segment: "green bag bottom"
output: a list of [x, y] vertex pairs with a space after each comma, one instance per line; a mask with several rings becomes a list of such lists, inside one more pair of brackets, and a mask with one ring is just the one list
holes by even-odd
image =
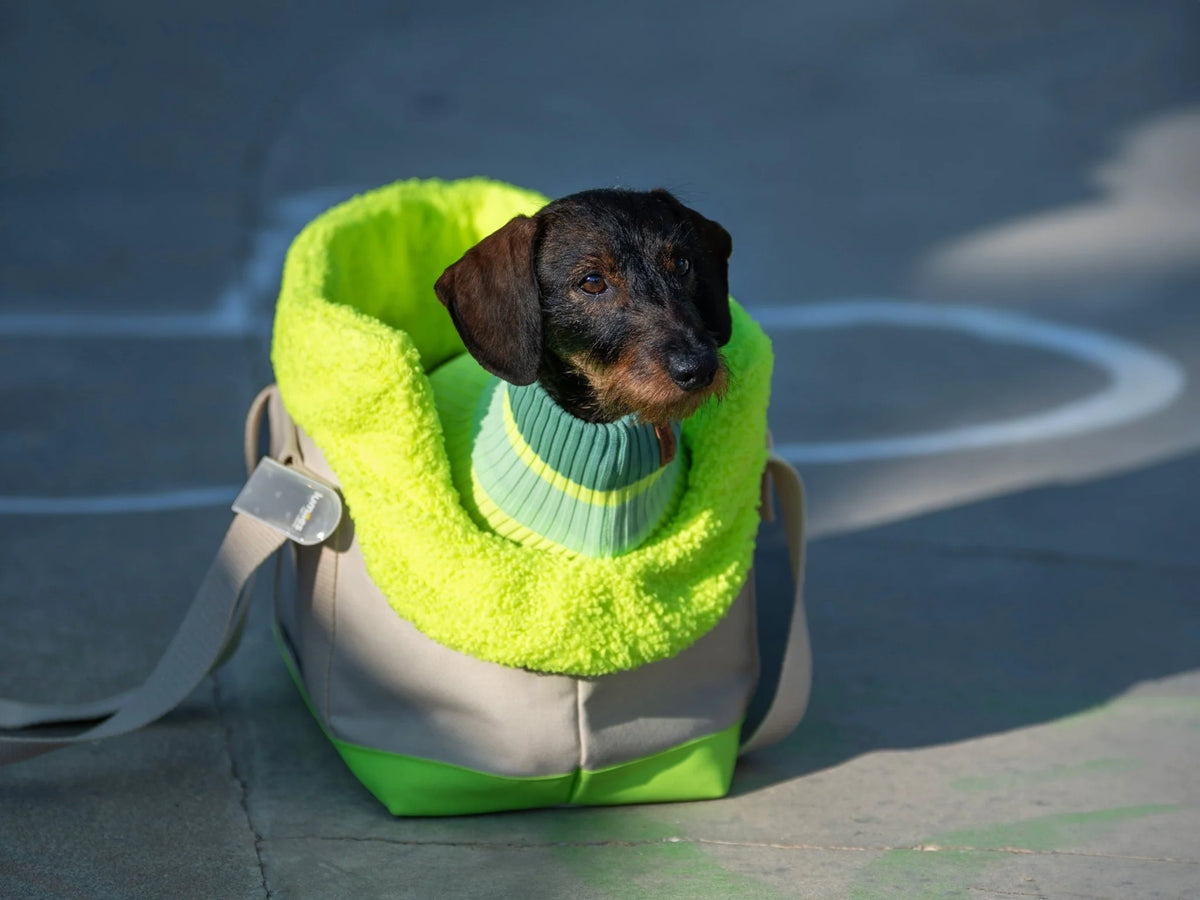
[[289, 671], [307, 706], [352, 772], [394, 816], [447, 816], [564, 805], [592, 806], [699, 800], [721, 798], [729, 791], [739, 746], [741, 723], [670, 749], [615, 766], [596, 770], [577, 769], [560, 775], [513, 777], [486, 773], [446, 763], [359, 746], [334, 737], [320, 723], [282, 636], [275, 632]]

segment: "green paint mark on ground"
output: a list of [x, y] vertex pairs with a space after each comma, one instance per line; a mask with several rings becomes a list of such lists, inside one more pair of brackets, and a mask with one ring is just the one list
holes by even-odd
[[1064, 814], [948, 832], [932, 836], [911, 849], [889, 850], [864, 867], [850, 895], [855, 900], [898, 900], [970, 896], [973, 884], [989, 865], [1010, 857], [1013, 850], [1044, 851], [1067, 850], [1108, 834], [1121, 823], [1151, 816], [1175, 812], [1186, 807], [1169, 805], [1147, 805]]
[[1060, 718], [1054, 722], [1056, 726], [1076, 726], [1093, 724], [1097, 719], [1114, 714], [1146, 714], [1156, 719], [1191, 727], [1200, 713], [1200, 697], [1185, 695], [1141, 695], [1136, 694], [1116, 697], [1109, 701]]
[[578, 880], [579, 889], [571, 894], [572, 900], [608, 900], [706, 900], [712, 898], [747, 900], [783, 900], [786, 896], [750, 876], [725, 868], [718, 857], [720, 850], [690, 841], [672, 810], [685, 811], [690, 804], [672, 804], [572, 810], [571, 816], [554, 817], [552, 839], [563, 844], [553, 849], [554, 858]]
[[1141, 764], [1134, 760], [1112, 759], [1098, 759], [1088, 761], [1075, 765], [1056, 765], [1049, 768], [1032, 772], [990, 776], [974, 776], [956, 779], [949, 783], [953, 789], [968, 791], [991, 790], [1004, 790], [1029, 785], [1082, 776], [1116, 774], [1133, 771], [1140, 768]]
[[969, 896], [970, 887], [989, 864], [1006, 858], [1003, 852], [942, 851], [935, 853], [924, 853], [913, 850], [885, 852], [861, 871], [849, 894], [851, 900], [926, 900], [932, 898]]
[[1114, 826], [1123, 822], [1177, 811], [1186, 808], [1180, 805], [1156, 804], [1072, 813], [1041, 817], [1009, 824], [1000, 824], [949, 832], [935, 837], [924, 844], [976, 848], [1015, 848], [1038, 851], [1064, 850], [1103, 836], [1112, 831]]
[[581, 890], [572, 897], [619, 898], [623, 900], [704, 900], [708, 898], [737, 898], [741, 900], [782, 900], [785, 896], [766, 885], [739, 873], [727, 870], [700, 845], [679, 840], [654, 844], [586, 846], [566, 846], [555, 849], [556, 858], [572, 869], [581, 882]]

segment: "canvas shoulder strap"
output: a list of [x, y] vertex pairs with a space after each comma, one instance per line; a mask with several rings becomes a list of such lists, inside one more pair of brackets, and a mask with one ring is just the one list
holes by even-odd
[[[180, 627], [147, 679], [138, 687], [98, 701], [65, 705], [37, 704], [0, 699], [0, 765], [16, 762], [67, 746], [128, 733], [154, 721], [181, 703], [213, 669], [220, 665], [235, 649], [245, 615], [252, 574], [288, 540], [283, 533], [246, 515], [236, 514]], [[260, 393], [251, 408], [247, 424], [247, 446], [256, 448], [258, 429], [271, 389]]]

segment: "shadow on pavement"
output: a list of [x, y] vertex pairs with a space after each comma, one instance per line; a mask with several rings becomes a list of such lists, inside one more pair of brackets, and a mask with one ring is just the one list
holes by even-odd
[[[737, 794], [834, 766], [870, 751], [914, 748], [960, 741], [1049, 722], [1099, 706], [1140, 684], [1200, 668], [1200, 618], [1197, 614], [1198, 567], [1185, 559], [1187, 535], [1198, 531], [1183, 499], [1164, 510], [1161, 501], [1138, 509], [1139, 498], [1159, 496], [1195, 470], [1200, 457], [1191, 457], [1069, 489], [1041, 488], [919, 517], [909, 521], [814, 543], [810, 548], [806, 591], [814, 660], [814, 690], [806, 718], [790, 739], [743, 762], [734, 786]], [[759, 546], [760, 629], [768, 684], [777, 670], [785, 612], [773, 602], [786, 595], [786, 558], [778, 535], [767, 532]], [[1072, 530], [1089, 534], [1078, 542], [1105, 554], [1085, 556], [1073, 547]], [[1004, 533], [1033, 537], [1035, 546], [1005, 545]], [[766, 698], [759, 696], [750, 717], [760, 715]], [[1125, 542], [1126, 554], [1104, 546]], [[1018, 533], [1021, 515], [1031, 519]], [[980, 534], [991, 521], [992, 534]]]

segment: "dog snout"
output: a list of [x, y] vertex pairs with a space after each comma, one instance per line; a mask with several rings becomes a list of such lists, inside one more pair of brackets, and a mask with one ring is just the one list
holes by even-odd
[[716, 352], [712, 348], [704, 347], [695, 350], [677, 351], [668, 354], [666, 367], [671, 380], [681, 389], [689, 392], [704, 389], [712, 384], [717, 372], [719, 363]]

